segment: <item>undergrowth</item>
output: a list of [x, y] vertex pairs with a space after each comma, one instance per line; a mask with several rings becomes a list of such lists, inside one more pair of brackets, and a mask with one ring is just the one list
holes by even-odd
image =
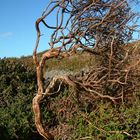
[[[123, 103], [114, 105], [110, 102], [106, 100], [105, 101], [98, 99], [97, 100], [92, 102], [88, 99], [84, 99], [84, 102], [80, 102], [78, 96], [72, 92], [74, 91], [70, 89], [67, 89], [61, 94], [54, 98], [49, 99], [48, 103], [46, 104], [47, 108], [45, 111], [49, 113], [50, 111], [55, 116], [51, 116], [48, 120], [48, 115], [45, 120], [48, 126], [46, 129], [52, 130], [50, 131], [55, 137], [55, 139], [59, 140], [61, 139], [76, 140], [84, 139], [89, 140], [87, 139], [94, 140], [139, 140], [140, 138], [140, 93], [138, 93], [132, 97], [131, 96], [131, 100]], [[85, 97], [82, 98], [86, 98], [84, 95], [81, 95]]]
[[[92, 99], [92, 95], [88, 93], [75, 93], [73, 89], [69, 89], [68, 87], [64, 87], [61, 93], [57, 94], [45, 99], [41, 104], [41, 108], [43, 113], [43, 123], [47, 131], [48, 129], [54, 135], [56, 140], [81, 140], [121, 140], [136, 140], [140, 139], [140, 91], [134, 94], [122, 103], [116, 104], [111, 104], [113, 103], [105, 99], [104, 101], [99, 98], [95, 100]], [[33, 120], [34, 120], [32, 110], [31, 104], [34, 94], [36, 94], [36, 78], [35, 71], [33, 66], [31, 57], [23, 57], [20, 59], [1, 59], [0, 62], [0, 128], [0, 139], [10, 140], [15, 139], [21, 140], [24, 139], [42, 139], [38, 134], [35, 128]], [[62, 61], [57, 60], [47, 61], [46, 64], [50, 67], [46, 67], [47, 71], [55, 69], [65, 70], [77, 72], [86, 67], [97, 65], [95, 62], [95, 58], [88, 57], [85, 53], [82, 58], [80, 55], [72, 58], [65, 59]]]

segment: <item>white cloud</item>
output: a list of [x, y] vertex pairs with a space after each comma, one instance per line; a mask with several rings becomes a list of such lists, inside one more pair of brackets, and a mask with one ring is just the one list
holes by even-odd
[[2, 32], [4, 33], [0, 33], [0, 37], [7, 38], [12, 36], [14, 34], [11, 32]]

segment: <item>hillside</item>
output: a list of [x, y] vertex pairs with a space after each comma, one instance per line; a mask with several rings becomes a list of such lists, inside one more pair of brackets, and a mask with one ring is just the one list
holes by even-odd
[[[58, 95], [53, 95], [47, 98], [42, 102], [41, 107], [42, 107], [44, 124], [46, 126], [46, 130], [49, 130], [55, 137], [55, 139], [82, 140], [82, 139], [91, 140], [136, 140], [140, 139], [140, 92], [138, 88], [133, 94], [129, 93], [129, 97], [122, 103], [114, 104], [108, 100], [103, 100], [100, 98], [93, 100], [91, 95], [87, 93], [75, 93], [72, 88], [64, 87]], [[32, 58], [31, 56], [27, 57], [23, 57], [19, 59], [15, 58], [0, 59], [0, 126], [0, 139], [9, 140], [16, 139], [20, 140], [24, 139], [28, 140], [32, 139], [35, 140], [39, 140], [43, 138], [38, 134], [34, 125], [34, 119], [31, 106], [32, 100], [36, 93], [37, 88], [36, 85], [36, 76]], [[64, 58], [62, 61], [54, 59], [46, 61], [44, 70], [47, 74], [43, 77], [50, 77], [56, 74], [75, 74], [84, 72], [98, 65], [98, 60], [94, 57], [88, 54], [84, 53], [80, 53], [76, 55], [69, 58]], [[140, 44], [138, 43], [129, 45], [137, 45], [138, 50], [134, 56], [140, 56], [139, 48]], [[39, 53], [39, 58], [41, 55]]]

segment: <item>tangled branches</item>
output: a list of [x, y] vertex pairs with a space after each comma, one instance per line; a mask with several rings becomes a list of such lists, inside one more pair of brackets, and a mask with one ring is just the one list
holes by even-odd
[[[47, 7], [40, 18], [37, 19], [36, 23], [36, 27], [37, 35], [36, 44], [33, 55], [34, 63], [36, 65], [37, 77], [38, 90], [36, 95], [33, 100], [33, 109], [35, 116], [35, 123], [38, 131], [44, 138], [49, 139], [53, 139], [52, 135], [45, 131], [41, 122], [40, 102], [47, 96], [57, 93], [61, 90], [61, 85], [68, 85], [74, 87], [75, 91], [86, 92], [93, 95], [93, 98], [99, 97], [101, 98], [108, 99], [115, 103], [119, 100], [123, 101], [127, 93], [133, 92], [136, 88], [137, 83], [137, 79], [132, 77], [136, 74], [135, 70], [140, 62], [140, 58], [136, 58], [134, 65], [132, 57], [135, 50], [135, 46], [129, 49], [128, 44], [127, 46], [128, 41], [132, 39], [132, 34], [135, 28], [129, 25], [136, 18], [136, 14], [132, 12], [127, 0], [63, 0], [55, 1], [52, 0]], [[97, 68], [91, 69], [83, 75], [79, 77], [75, 75], [71, 76], [57, 76], [52, 78], [46, 88], [44, 90], [44, 83], [42, 79], [43, 71], [43, 67], [46, 60], [53, 58], [61, 58], [68, 57], [80, 51], [85, 51], [92, 54], [97, 56], [99, 65]], [[43, 54], [40, 62], [37, 57], [37, 48], [38, 48], [41, 35], [40, 27], [39, 26], [41, 22], [47, 29], [51, 29], [53, 31], [50, 37], [50, 49]], [[51, 14], [56, 15], [56, 25], [52, 26], [48, 25], [47, 21], [47, 17], [51, 15]], [[58, 84], [58, 89], [54, 93], [54, 87]]]

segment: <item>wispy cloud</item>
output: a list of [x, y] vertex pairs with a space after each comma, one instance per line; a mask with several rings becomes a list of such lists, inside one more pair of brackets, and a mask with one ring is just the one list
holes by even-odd
[[13, 34], [12, 32], [2, 32], [4, 33], [0, 33], [0, 37], [5, 38], [11, 37]]

